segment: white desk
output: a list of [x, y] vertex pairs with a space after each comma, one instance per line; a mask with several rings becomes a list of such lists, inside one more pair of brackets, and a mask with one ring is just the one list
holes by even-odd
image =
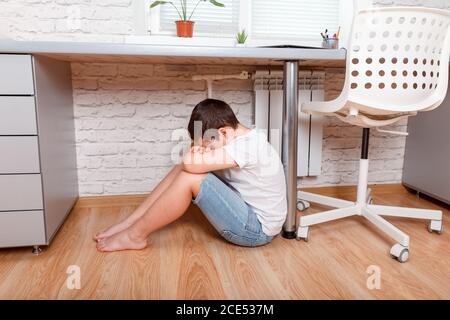
[[196, 64], [228, 64], [251, 65], [283, 65], [284, 71], [284, 83], [282, 145], [282, 157], [287, 181], [288, 203], [288, 215], [283, 228], [283, 236], [291, 239], [295, 237], [296, 198], [297, 188], [297, 134], [298, 112], [298, 89], [297, 91], [299, 61], [326, 63], [336, 61], [341, 64], [345, 59], [345, 50], [301, 48], [264, 48], [236, 47], [165, 46], [142, 44], [118, 44], [77, 42], [25, 41], [0, 40], [0, 53], [30, 54], [36, 56], [45, 56], [53, 59], [72, 62], [114, 62], [147, 63]]

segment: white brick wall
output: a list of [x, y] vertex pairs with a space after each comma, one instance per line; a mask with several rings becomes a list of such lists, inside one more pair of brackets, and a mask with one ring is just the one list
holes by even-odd
[[[196, 103], [206, 97], [205, 84], [188, 80], [192, 74], [238, 72], [243, 69], [252, 70], [250, 67], [154, 65], [72, 63], [73, 77], [77, 150], [80, 186], [80, 195], [148, 193], [170, 168], [171, 130], [185, 127], [191, 110]], [[136, 18], [136, 0], [0, 0], [0, 37], [19, 39], [124, 42], [128, 37], [143, 31]], [[333, 118], [327, 118], [324, 130], [323, 173], [320, 177], [304, 179], [301, 184], [310, 185], [351, 184], [356, 182], [356, 171], [359, 157], [361, 129], [346, 125]], [[401, 178], [405, 138], [374, 133], [371, 137], [371, 166], [369, 178], [371, 182], [399, 182]], [[251, 124], [253, 116], [252, 82], [248, 81], [229, 80], [216, 83], [214, 90], [215, 96], [231, 104], [242, 123]], [[423, 5], [450, 9], [449, 0], [394, 0], [376, 0], [375, 5]], [[334, 98], [339, 92], [343, 79], [342, 70], [327, 70], [327, 99]], [[393, 128], [403, 131], [406, 121]]]
[[134, 4], [137, 0], [9, 0], [0, 0], [0, 36], [5, 36], [17, 39], [44, 39], [123, 42], [126, 36], [136, 34], [138, 26], [135, 17], [136, 10]]

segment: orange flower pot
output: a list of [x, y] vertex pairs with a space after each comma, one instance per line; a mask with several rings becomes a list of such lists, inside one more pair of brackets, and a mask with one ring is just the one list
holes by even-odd
[[193, 36], [193, 32], [194, 22], [192, 21], [175, 21], [176, 24], [177, 34], [178, 37], [191, 37]]

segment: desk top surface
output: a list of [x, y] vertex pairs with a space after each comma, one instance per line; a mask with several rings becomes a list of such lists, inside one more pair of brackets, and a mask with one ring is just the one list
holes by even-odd
[[304, 60], [313, 61], [317, 60], [342, 62], [345, 58], [345, 49], [335, 49], [270, 47], [230, 47], [196, 46], [164, 45], [116, 43], [78, 42], [44, 41], [17, 41], [3, 38], [0, 42], [0, 53], [21, 53], [43, 55], [61, 60], [86, 62], [93, 61], [107, 62], [111, 61], [126, 62], [147, 62], [151, 59], [152, 61], [168, 63], [205, 63], [214, 64], [218, 63], [245, 64], [254, 64], [258, 65], [267, 64], [282, 64], [282, 61], [291, 60]]

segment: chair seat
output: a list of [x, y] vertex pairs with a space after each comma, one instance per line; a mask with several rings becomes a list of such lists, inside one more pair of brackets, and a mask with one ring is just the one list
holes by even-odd
[[367, 114], [361, 111], [355, 116], [351, 115], [347, 112], [336, 112], [332, 115], [336, 117], [342, 121], [350, 124], [362, 127], [381, 127], [393, 124], [400, 120], [417, 114], [417, 112], [408, 112], [391, 114], [379, 115]]
[[309, 114], [332, 115], [347, 123], [368, 128], [390, 125], [406, 117], [415, 115], [419, 112], [432, 110], [440, 105], [446, 96], [449, 72], [448, 63], [450, 48], [450, 11], [419, 7], [388, 7], [384, 8], [374, 8], [358, 11], [354, 17], [348, 51], [347, 52], [345, 81], [340, 95], [332, 101], [315, 101], [301, 103], [301, 111]]

